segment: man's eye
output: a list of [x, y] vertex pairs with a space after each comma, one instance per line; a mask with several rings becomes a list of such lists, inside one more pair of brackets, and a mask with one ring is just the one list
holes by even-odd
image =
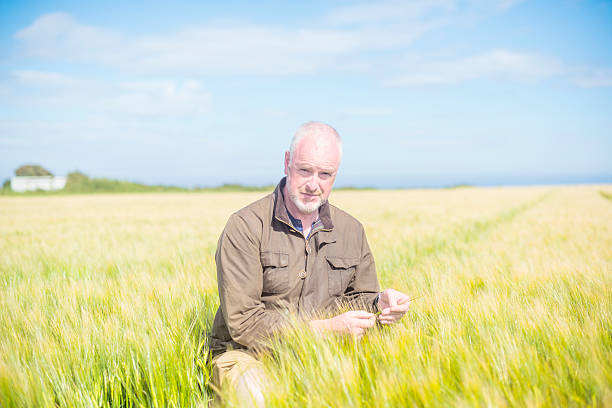
[[319, 174], [322, 179], [326, 179], [330, 177], [331, 175], [330, 173], [324, 172]]
[[302, 175], [308, 175], [310, 174], [309, 170], [305, 169], [300, 169], [298, 170], [301, 176]]

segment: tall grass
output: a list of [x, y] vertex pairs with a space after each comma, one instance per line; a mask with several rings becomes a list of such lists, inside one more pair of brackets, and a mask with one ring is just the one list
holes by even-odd
[[[433, 190], [425, 191], [337, 191], [331, 200], [363, 221], [377, 262], [381, 284], [423, 297], [414, 301], [410, 312], [395, 326], [371, 330], [361, 341], [312, 335], [298, 323], [263, 361], [271, 379], [267, 398], [272, 406], [290, 407], [299, 406], [612, 406], [612, 204], [594, 187], [558, 187]], [[101, 196], [0, 197], [0, 407], [48, 406], [204, 407], [210, 397], [209, 370], [205, 363], [206, 335], [218, 304], [214, 262], [216, 240], [229, 214], [265, 193], [106, 195]], [[240, 405], [229, 396], [224, 401], [229, 406]]]

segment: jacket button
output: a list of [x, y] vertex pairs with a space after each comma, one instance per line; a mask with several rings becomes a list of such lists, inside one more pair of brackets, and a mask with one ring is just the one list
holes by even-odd
[[306, 275], [306, 271], [301, 271], [299, 274], [299, 278], [301, 279], [305, 279]]

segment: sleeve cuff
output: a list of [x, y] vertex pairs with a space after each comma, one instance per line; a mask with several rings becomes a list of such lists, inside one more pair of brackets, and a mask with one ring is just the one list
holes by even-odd
[[374, 310], [376, 310], [376, 312], [381, 312], [381, 311], [378, 306], [378, 304], [381, 293], [379, 292], [373, 302]]

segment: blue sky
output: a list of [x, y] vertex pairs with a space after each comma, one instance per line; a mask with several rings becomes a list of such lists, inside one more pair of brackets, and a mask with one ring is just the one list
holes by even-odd
[[64, 1], [0, 2], [0, 179], [9, 178], [20, 164], [38, 163], [60, 176], [77, 169], [91, 176], [187, 186], [208, 186], [231, 182], [255, 185], [274, 184], [282, 175], [283, 154], [295, 129], [303, 122], [321, 119], [337, 128], [344, 140], [344, 157], [336, 185], [391, 187], [438, 186], [466, 183], [486, 185], [594, 182], [612, 182], [612, 1], [429, 0], [362, 2], [338, 0], [307, 2], [183, 2], [172, 6], [162, 2], [86, 2]]

